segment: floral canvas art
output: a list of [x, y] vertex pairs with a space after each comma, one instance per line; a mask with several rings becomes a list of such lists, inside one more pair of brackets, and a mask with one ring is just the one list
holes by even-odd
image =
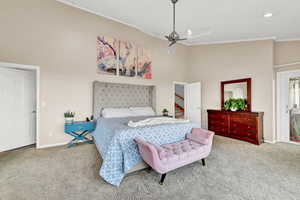
[[116, 75], [117, 73], [117, 65], [118, 67], [117, 60], [119, 52], [119, 40], [109, 37], [99, 37], [101, 36], [97, 37], [97, 69], [98, 73]]
[[144, 48], [138, 47], [132, 42], [125, 41], [121, 41], [117, 39], [111, 37], [101, 36], [97, 36], [97, 72], [100, 74], [105, 74], [122, 76], [131, 77], [138, 77], [148, 79], [152, 79], [152, 62], [150, 54], [150, 51]]
[[148, 50], [144, 48], [138, 48], [138, 61], [137, 72], [137, 76], [147, 79], [152, 79], [152, 63], [150, 54], [149, 50]]
[[135, 45], [133, 43], [125, 41], [120, 41], [120, 47], [119, 51], [120, 55], [119, 56], [119, 75], [122, 76], [126, 76], [133, 77], [136, 75], [137, 57], [137, 49]]

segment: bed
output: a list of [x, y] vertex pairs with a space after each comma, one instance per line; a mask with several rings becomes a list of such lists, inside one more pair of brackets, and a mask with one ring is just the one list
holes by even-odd
[[138, 127], [133, 128], [128, 126], [128, 121], [138, 121], [156, 116], [123, 117], [119, 118], [105, 118], [101, 116], [101, 111], [105, 108], [121, 108], [143, 106], [148, 106], [155, 107], [155, 87], [153, 86], [136, 85], [112, 83], [106, 83], [95, 81], [93, 88], [93, 109], [94, 115], [97, 119], [97, 127], [93, 134], [94, 141], [103, 161], [99, 173], [102, 178], [107, 182], [115, 186], [119, 186], [124, 176], [127, 174], [147, 167], [147, 165], [143, 162], [133, 139], [139, 137], [154, 144], [159, 145], [177, 142], [185, 138], [185, 134], [191, 132], [192, 128], [199, 126], [197, 124], [187, 123], [164, 124]]

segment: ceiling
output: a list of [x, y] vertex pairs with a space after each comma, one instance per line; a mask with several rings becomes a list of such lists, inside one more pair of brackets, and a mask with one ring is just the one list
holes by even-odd
[[[283, 40], [289, 40], [300, 39], [300, 22], [299, 18], [300, 4], [300, 0], [202, 0], [180, 0], [176, 5], [176, 31], [184, 38], [188, 29], [191, 29], [193, 33], [192, 38], [181, 43], [188, 45], [244, 41], [268, 39]], [[77, 7], [136, 28], [148, 34], [162, 39], [172, 31], [172, 5], [170, 0], [56, 0], [68, 4]], [[264, 13], [273, 13], [273, 17], [269, 18], [264, 18]]]

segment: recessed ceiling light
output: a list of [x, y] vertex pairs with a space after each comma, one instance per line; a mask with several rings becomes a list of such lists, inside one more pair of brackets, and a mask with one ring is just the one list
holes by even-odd
[[273, 16], [273, 13], [265, 13], [264, 16], [265, 18], [269, 18]]

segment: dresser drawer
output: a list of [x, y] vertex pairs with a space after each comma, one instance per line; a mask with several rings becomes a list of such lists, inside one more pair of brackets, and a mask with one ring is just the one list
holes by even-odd
[[252, 132], [256, 132], [257, 130], [257, 124], [254, 124], [245, 122], [241, 122], [231, 121], [230, 126], [231, 129], [244, 130]]
[[228, 134], [228, 128], [224, 127], [220, 127], [214, 126], [213, 127], [209, 127], [209, 130], [215, 132], [215, 134], [225, 136], [229, 135]]
[[219, 113], [209, 113], [208, 116], [209, 119], [216, 120], [227, 120], [227, 116], [223, 114]]
[[84, 131], [86, 130], [89, 131], [93, 131], [95, 128], [95, 122], [91, 122], [93, 121], [89, 122], [77, 122], [70, 124], [65, 124], [65, 132]]
[[209, 120], [208, 124], [210, 125], [208, 126], [214, 127], [212, 126], [223, 127], [228, 127], [228, 122], [224, 120]]

